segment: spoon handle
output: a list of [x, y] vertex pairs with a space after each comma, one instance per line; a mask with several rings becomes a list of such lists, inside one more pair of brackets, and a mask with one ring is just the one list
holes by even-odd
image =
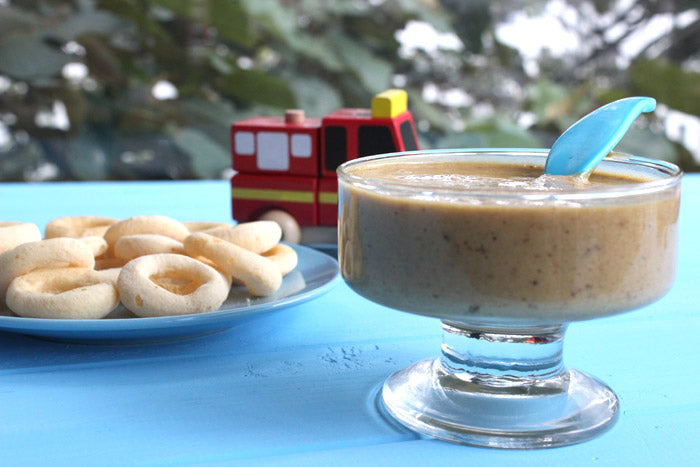
[[640, 113], [653, 111], [657, 105], [655, 99], [648, 97], [631, 97], [612, 102], [599, 108], [585, 116], [570, 127], [556, 140], [549, 153], [545, 166], [545, 173], [555, 175], [571, 175], [587, 173], [593, 170], [596, 166], [619, 142]]

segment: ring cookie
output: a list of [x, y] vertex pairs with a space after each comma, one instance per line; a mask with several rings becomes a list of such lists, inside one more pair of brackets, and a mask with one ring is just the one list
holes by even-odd
[[97, 258], [104, 254], [108, 250], [108, 245], [106, 241], [102, 236], [92, 235], [82, 236], [76, 239], [84, 243], [90, 247], [93, 252], [93, 255]]
[[281, 239], [282, 235], [282, 231], [280, 227], [276, 222], [270, 221], [254, 221], [235, 225], [229, 225], [213, 229], [206, 230], [205, 233], [230, 242], [255, 253], [260, 254], [273, 248]]
[[42, 238], [39, 228], [34, 223], [27, 223], [7, 221], [0, 222], [0, 254], [21, 244], [41, 240]]
[[111, 252], [117, 242], [122, 236], [141, 234], [157, 234], [172, 238], [181, 242], [189, 235], [189, 230], [180, 222], [167, 216], [157, 215], [152, 215], [148, 216], [138, 216], [129, 218], [118, 222], [110, 226], [103, 236], [108, 243]]
[[116, 287], [109, 279], [91, 268], [68, 268], [40, 269], [15, 278], [7, 289], [6, 304], [15, 314], [23, 317], [57, 319], [98, 319], [104, 317], [117, 307], [119, 299]]
[[280, 243], [261, 255], [273, 262], [279, 269], [283, 276], [289, 273], [297, 266], [298, 260], [298, 256], [295, 250], [288, 245]]
[[123, 267], [128, 261], [112, 256], [107, 256], [103, 255], [103, 256], [95, 259], [95, 264], [94, 269], [99, 271], [104, 270], [119, 268]]
[[184, 244], [185, 252], [192, 256], [203, 256], [211, 260], [220, 269], [245, 285], [248, 291], [254, 296], [269, 296], [280, 288], [282, 281], [282, 275], [279, 268], [272, 261], [235, 244], [203, 232], [198, 232], [186, 237]]
[[196, 221], [186, 221], [182, 223], [188, 228], [191, 233], [210, 230], [211, 229], [230, 226], [231, 225], [223, 222]]
[[92, 248], [86, 243], [77, 239], [62, 237], [21, 244], [12, 249], [0, 254], [0, 297], [4, 296], [8, 286], [17, 277], [37, 269], [46, 268], [56, 268], [70, 266], [94, 269], [95, 260]]
[[163, 253], [138, 257], [127, 263], [122, 269], [119, 275], [117, 285], [122, 304], [136, 315], [142, 317], [151, 317], [208, 312], [217, 310], [227, 298], [229, 291], [229, 285], [226, 279], [215, 269], [195, 259], [183, 255]]
[[78, 238], [86, 236], [103, 236], [107, 229], [113, 224], [119, 221], [120, 219], [96, 216], [68, 216], [54, 219], [47, 224], [44, 234], [44, 239], [63, 237]]
[[142, 256], [151, 254], [170, 253], [184, 254], [183, 243], [172, 238], [158, 234], [138, 234], [124, 236], [118, 239], [114, 246], [114, 256], [127, 261]]
[[220, 222], [183, 222], [161, 215], [151, 215], [119, 219], [95, 216], [76, 216], [56, 218], [46, 226], [44, 239], [36, 225], [22, 222], [0, 222], [0, 304], [21, 317], [59, 319], [97, 319], [105, 317], [121, 303], [138, 317], [151, 317], [200, 313], [218, 310], [227, 298], [232, 284], [244, 285], [252, 296], [269, 296], [281, 287], [283, 276], [297, 267], [297, 253], [292, 247], [279, 243], [283, 232], [275, 221], [257, 221], [233, 225]]

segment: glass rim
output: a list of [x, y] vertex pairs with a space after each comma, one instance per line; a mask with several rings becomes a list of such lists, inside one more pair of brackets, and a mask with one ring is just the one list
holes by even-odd
[[417, 186], [411, 182], [393, 181], [362, 177], [349, 173], [349, 169], [357, 165], [409, 156], [439, 156], [480, 155], [534, 157], [542, 160], [542, 167], [549, 151], [548, 149], [517, 148], [461, 148], [457, 149], [436, 149], [398, 152], [362, 157], [348, 161], [340, 165], [336, 170], [339, 181], [363, 188], [381, 189], [385, 193], [400, 193], [406, 195], [423, 195], [427, 192], [432, 195], [443, 195], [451, 197], [480, 197], [492, 199], [518, 199], [528, 201], [558, 200], [565, 201], [577, 201], [629, 197], [659, 192], [670, 188], [680, 183], [683, 173], [678, 166], [670, 162], [617, 152], [613, 152], [600, 163], [620, 167], [645, 167], [660, 176], [652, 180], [627, 183], [620, 185], [599, 185], [582, 189], [559, 190], [555, 192], [543, 190], [521, 191], [505, 191], [487, 188], [468, 189], [468, 190], [426, 185]]

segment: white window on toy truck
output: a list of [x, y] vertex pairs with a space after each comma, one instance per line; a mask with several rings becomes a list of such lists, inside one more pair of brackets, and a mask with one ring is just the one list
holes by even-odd
[[289, 171], [289, 139], [287, 134], [278, 132], [257, 132], [257, 165], [260, 170], [265, 170]]
[[293, 134], [291, 137], [291, 153], [292, 157], [307, 158], [311, 157], [312, 153], [312, 139], [310, 135], [306, 134]]
[[234, 145], [236, 153], [240, 155], [252, 155], [255, 153], [254, 136], [253, 132], [245, 131], [240, 131], [235, 133], [234, 140]]

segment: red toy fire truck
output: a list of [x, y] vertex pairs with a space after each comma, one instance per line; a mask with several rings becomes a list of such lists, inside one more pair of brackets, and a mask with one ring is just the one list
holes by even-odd
[[283, 117], [255, 117], [234, 123], [231, 128], [233, 166], [235, 173], [231, 181], [233, 218], [240, 222], [267, 219], [275, 220], [282, 226], [285, 242], [324, 243], [324, 238], [335, 242], [337, 217], [337, 187], [336, 168], [345, 161], [369, 155], [418, 149], [418, 139], [411, 113], [407, 109], [407, 93], [402, 90], [392, 89], [376, 95], [372, 100], [371, 109], [340, 109], [320, 119], [306, 118], [302, 110], [288, 110]]

